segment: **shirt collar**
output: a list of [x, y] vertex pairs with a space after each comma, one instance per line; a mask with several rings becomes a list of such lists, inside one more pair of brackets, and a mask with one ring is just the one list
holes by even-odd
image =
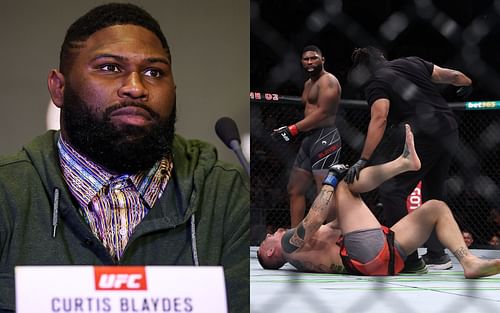
[[[108, 171], [103, 167], [81, 154], [60, 136], [57, 144], [59, 149], [60, 162], [63, 174], [71, 192], [75, 196], [81, 207], [86, 207], [92, 199], [105, 185], [109, 185], [110, 181], [118, 177], [128, 176], [131, 181], [137, 190], [144, 198], [151, 208], [155, 201], [161, 194], [171, 174], [172, 164], [169, 158], [164, 158], [155, 163], [152, 168], [130, 175], [117, 175]], [[155, 197], [150, 196], [151, 185], [156, 185], [160, 188], [153, 188], [159, 192]]]

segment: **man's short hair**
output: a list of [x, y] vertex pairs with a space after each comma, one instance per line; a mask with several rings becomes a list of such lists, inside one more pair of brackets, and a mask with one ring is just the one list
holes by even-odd
[[170, 53], [170, 49], [158, 22], [146, 11], [137, 5], [121, 3], [110, 3], [95, 7], [75, 21], [68, 29], [61, 47], [60, 56], [59, 70], [64, 74], [68, 72], [73, 62], [73, 56], [71, 50], [80, 46], [79, 43], [83, 42], [96, 32], [107, 27], [117, 25], [135, 25], [144, 27], [154, 33], [159, 39], [169, 58], [171, 57]]
[[353, 63], [353, 67], [360, 65], [372, 70], [380, 63], [386, 61], [383, 51], [375, 47], [371, 46], [366, 46], [368, 47], [354, 49], [353, 54], [352, 52], [351, 58]]
[[280, 268], [287, 262], [285, 262], [278, 260], [273, 261], [270, 257], [266, 260], [263, 259], [258, 249], [257, 251], [257, 257], [259, 264], [263, 267], [261, 268], [275, 270]]
[[321, 50], [320, 49], [320, 48], [315, 45], [308, 45], [303, 48], [302, 53], [303, 55], [305, 52], [312, 51], [319, 53], [318, 54], [322, 56], [323, 55]]

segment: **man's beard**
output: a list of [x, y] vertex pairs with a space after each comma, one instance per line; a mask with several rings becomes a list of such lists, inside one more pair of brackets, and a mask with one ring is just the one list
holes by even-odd
[[305, 69], [304, 69], [306, 73], [307, 79], [309, 79], [315, 77], [319, 75], [323, 69], [323, 65], [322, 64], [318, 64], [320, 65], [314, 67], [312, 72], [311, 70], [310, 72]]
[[[166, 120], [161, 120], [158, 114], [140, 102], [131, 101], [114, 105], [106, 109], [101, 115], [91, 109], [75, 92], [70, 86], [66, 85], [64, 96], [64, 106], [62, 112], [63, 124], [69, 141], [74, 148], [94, 162], [113, 172], [130, 174], [151, 168], [157, 161], [172, 154], [172, 144], [175, 130], [176, 110], [175, 102], [170, 116]], [[148, 111], [154, 121], [151, 127], [141, 127], [133, 125], [117, 126], [110, 121], [110, 114], [117, 109], [129, 106], [136, 106]]]

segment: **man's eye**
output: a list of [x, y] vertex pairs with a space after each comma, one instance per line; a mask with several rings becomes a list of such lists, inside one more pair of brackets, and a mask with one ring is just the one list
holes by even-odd
[[104, 71], [113, 72], [119, 72], [119, 70], [118, 66], [111, 64], [106, 64], [101, 66], [100, 65], [100, 69]]
[[144, 72], [146, 76], [155, 77], [153, 78], [158, 78], [162, 76], [162, 72], [160, 70], [154, 69], [149, 69]]

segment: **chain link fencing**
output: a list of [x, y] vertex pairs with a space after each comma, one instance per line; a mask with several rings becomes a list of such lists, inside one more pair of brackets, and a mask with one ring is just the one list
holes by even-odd
[[[303, 108], [298, 98], [283, 95], [301, 95], [304, 84], [304, 72], [300, 63], [300, 52], [305, 45], [314, 44], [320, 47], [325, 58], [325, 69], [337, 77], [342, 87], [342, 102], [337, 122], [342, 140], [340, 162], [352, 165], [358, 158], [363, 144], [369, 119], [369, 112], [362, 91], [347, 83], [353, 49], [370, 45], [384, 49], [388, 59], [413, 55], [421, 57], [437, 65], [460, 70], [473, 79], [474, 91], [467, 100], [482, 101], [500, 99], [500, 59], [497, 54], [500, 49], [500, 0], [377, 0], [250, 0], [251, 21], [251, 67], [250, 90], [269, 93], [251, 93], [251, 245], [258, 245], [267, 232], [272, 232], [278, 227], [287, 227], [290, 222], [287, 186], [289, 175], [303, 134], [289, 144], [275, 141], [270, 136], [272, 129], [298, 121], [303, 115]], [[451, 105], [459, 123], [459, 145], [447, 179], [448, 203], [461, 228], [470, 232], [475, 238], [474, 247], [489, 248], [489, 241], [500, 229], [500, 191], [499, 186], [500, 110], [468, 110], [455, 94], [456, 88], [452, 86], [440, 86], [440, 92]], [[405, 306], [396, 293], [386, 294], [380, 290], [373, 293], [369, 302], [360, 292], [360, 298], [349, 310], [355, 312], [369, 312], [374, 303], [390, 299], [385, 308], [391, 311], [417, 312], [417, 308]], [[309, 312], [321, 312], [337, 308], [332, 303], [319, 301], [304, 286], [296, 283], [297, 277], [291, 276], [288, 290], [296, 291], [299, 298], [305, 294], [311, 305]], [[382, 210], [378, 204], [377, 190], [363, 195], [365, 201], [379, 219], [383, 222]], [[261, 306], [264, 312], [277, 311], [284, 305], [283, 294], [277, 291], [275, 296]], [[468, 299], [443, 308], [436, 304], [436, 312], [468, 312]], [[466, 281], [469, 299], [477, 298], [480, 281]], [[316, 193], [312, 185], [307, 195], [309, 207]], [[490, 306], [480, 307], [481, 311], [495, 311], [493, 301]], [[481, 104], [498, 108], [498, 102], [491, 101]]]
[[[461, 70], [472, 78], [475, 88], [469, 100], [480, 101], [500, 99], [500, 63], [498, 58], [500, 26], [500, 0], [469, 1], [461, 0], [407, 0], [361, 1], [339, 0], [277, 0], [273, 1], [250, 0], [251, 24], [251, 90], [270, 92], [251, 95], [252, 240], [256, 245], [266, 232], [289, 224], [289, 202], [286, 188], [289, 174], [302, 138], [301, 136], [289, 144], [273, 141], [269, 134], [276, 127], [289, 124], [302, 118], [303, 110], [297, 98], [283, 95], [298, 95], [302, 92], [304, 77], [300, 62], [300, 51], [305, 45], [315, 44], [320, 47], [326, 60], [325, 69], [335, 75], [341, 83], [343, 101], [338, 123], [342, 141], [341, 162], [351, 164], [357, 160], [363, 143], [369, 116], [362, 91], [347, 83], [353, 48], [371, 45], [382, 48], [389, 59], [411, 55], [419, 56], [438, 65]], [[440, 86], [440, 93], [451, 103], [460, 125], [460, 144], [450, 171], [447, 183], [449, 204], [462, 229], [467, 230], [474, 236], [476, 247], [489, 247], [489, 242], [499, 231], [500, 223], [498, 151], [499, 147], [500, 116], [497, 110], [466, 110], [462, 99], [456, 98], [454, 86]], [[379, 219], [383, 221], [376, 191], [362, 196]], [[308, 206], [314, 196], [315, 190], [312, 186], [308, 196]], [[494, 101], [482, 104], [496, 106]]]
[[[459, 146], [450, 170], [447, 182], [448, 198], [447, 202], [461, 228], [470, 232], [475, 238], [474, 247], [487, 248], [497, 248], [489, 245], [490, 238], [500, 231], [498, 212], [500, 205], [500, 170], [498, 165], [500, 145], [500, 110], [466, 110], [463, 103], [451, 103], [452, 107], [459, 123]], [[304, 134], [301, 134], [290, 143], [273, 139], [270, 135], [273, 129], [279, 126], [291, 124], [303, 118], [303, 107], [299, 98], [282, 96], [276, 94], [252, 93], [251, 98], [251, 184], [252, 245], [257, 245], [266, 233], [274, 231], [277, 227], [290, 227], [289, 203], [287, 185], [291, 169]], [[340, 163], [354, 164], [360, 155], [370, 117], [370, 113], [367, 104], [362, 101], [352, 101], [342, 100], [337, 120], [337, 124], [342, 140]], [[378, 192], [374, 191], [361, 195], [368, 206], [383, 224], [384, 220], [378, 200]], [[316, 193], [315, 187], [312, 183], [306, 197], [309, 208]]]

